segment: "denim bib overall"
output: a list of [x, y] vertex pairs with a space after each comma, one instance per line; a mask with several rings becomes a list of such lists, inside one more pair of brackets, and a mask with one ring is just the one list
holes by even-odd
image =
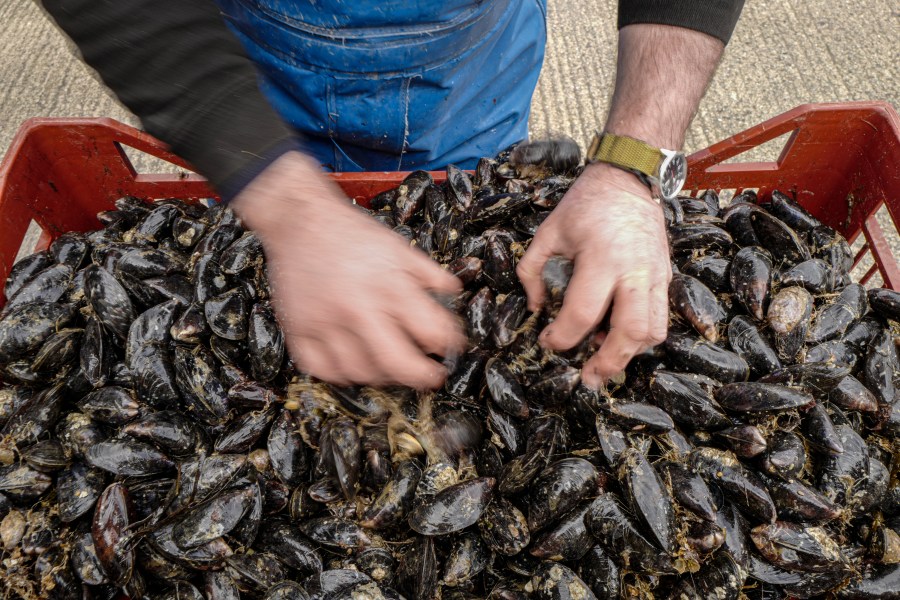
[[471, 169], [479, 157], [492, 155], [527, 136], [529, 107], [544, 56], [546, 0], [217, 0], [223, 15], [261, 71], [263, 91], [282, 117], [306, 138], [306, 147], [327, 167], [336, 171], [438, 169], [450, 163]]

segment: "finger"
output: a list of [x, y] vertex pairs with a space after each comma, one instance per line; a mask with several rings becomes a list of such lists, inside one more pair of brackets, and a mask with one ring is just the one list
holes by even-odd
[[597, 387], [604, 381], [624, 370], [631, 358], [640, 352], [647, 343], [651, 316], [650, 307], [651, 297], [648, 283], [637, 284], [623, 280], [617, 285], [613, 303], [609, 334], [597, 353], [583, 367], [583, 380], [589, 387]]
[[344, 378], [338, 368], [338, 363], [333, 353], [325, 344], [314, 338], [292, 336], [288, 341], [291, 355], [300, 371], [327, 382], [345, 386], [349, 381]]
[[564, 296], [563, 304], [557, 317], [541, 334], [541, 342], [550, 349], [563, 350], [575, 346], [602, 320], [609, 307], [614, 281], [605, 271], [597, 257], [576, 259], [573, 275]]
[[552, 255], [551, 247], [540, 235], [536, 235], [516, 267], [516, 272], [526, 293], [529, 311], [538, 311], [545, 300], [545, 288], [542, 277], [542, 272], [545, 264]]
[[417, 250], [408, 249], [408, 254], [410, 261], [410, 273], [418, 285], [424, 288], [440, 294], [454, 295], [462, 291], [462, 283], [458, 278], [440, 267], [436, 262]]
[[447, 371], [441, 364], [428, 358], [425, 354], [401, 328], [392, 320], [373, 320], [367, 328], [365, 339], [370, 342], [369, 357], [375, 369], [386, 382], [395, 383], [421, 390], [434, 389], [442, 385], [447, 376]]
[[405, 331], [426, 353], [446, 356], [461, 352], [465, 349], [466, 337], [458, 320], [454, 315], [429, 296], [413, 288], [405, 292], [402, 305], [395, 315]]

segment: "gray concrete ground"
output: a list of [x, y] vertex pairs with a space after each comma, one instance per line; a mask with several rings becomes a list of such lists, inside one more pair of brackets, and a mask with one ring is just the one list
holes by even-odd
[[[749, 0], [717, 74], [688, 133], [685, 150], [695, 151], [802, 103], [881, 99], [900, 107], [900, 5], [897, 0]], [[6, 0], [0, 4], [0, 153], [6, 148], [20, 123], [30, 116], [110, 116], [136, 125], [136, 120], [114, 100], [71, 53], [63, 37], [30, 0]], [[594, 130], [603, 123], [613, 83], [616, 45], [615, 0], [549, 0], [549, 44], [543, 72], [533, 103], [532, 132], [541, 133], [549, 131], [570, 134], [584, 146]], [[765, 158], [765, 152], [760, 150], [753, 158]]]

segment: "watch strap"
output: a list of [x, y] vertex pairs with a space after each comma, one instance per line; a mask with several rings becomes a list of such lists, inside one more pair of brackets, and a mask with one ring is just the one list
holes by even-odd
[[651, 177], [657, 177], [659, 166], [665, 157], [660, 150], [634, 138], [606, 133], [602, 135], [598, 133], [594, 137], [586, 155], [589, 161], [598, 161], [613, 164], [631, 170], [637, 171]]

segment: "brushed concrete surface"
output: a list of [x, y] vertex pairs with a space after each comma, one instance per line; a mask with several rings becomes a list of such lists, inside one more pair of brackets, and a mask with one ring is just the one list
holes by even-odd
[[[685, 149], [690, 152], [704, 147], [802, 103], [881, 99], [900, 107], [900, 4], [895, 0], [749, 0], [731, 42], [687, 136]], [[136, 119], [119, 104], [72, 53], [65, 39], [31, 0], [6, 0], [0, 4], [0, 152], [4, 152], [22, 120], [32, 116], [109, 116], [137, 125]], [[556, 132], [571, 135], [584, 146], [594, 130], [603, 125], [614, 78], [616, 39], [614, 0], [549, 0], [547, 60], [533, 101], [532, 133]], [[779, 148], [775, 145], [747, 156], [756, 160], [776, 156]]]

